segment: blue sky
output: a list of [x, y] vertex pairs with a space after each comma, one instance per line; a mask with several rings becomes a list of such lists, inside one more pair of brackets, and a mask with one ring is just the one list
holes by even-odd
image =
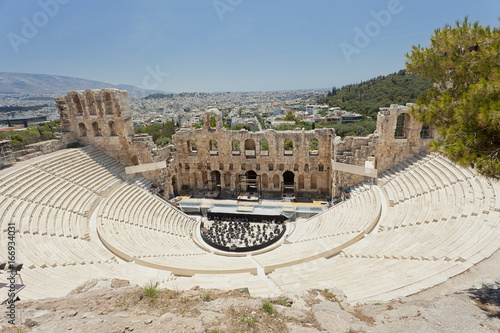
[[427, 45], [434, 30], [468, 16], [484, 25], [499, 26], [500, 0], [433, 0], [341, 0], [105, 0], [46, 0], [34, 1], [0, 0], [0, 71], [62, 75], [102, 81], [117, 84], [121, 83], [174, 92], [191, 91], [251, 91], [326, 88], [357, 82], [404, 68], [405, 54], [410, 51], [412, 45]]

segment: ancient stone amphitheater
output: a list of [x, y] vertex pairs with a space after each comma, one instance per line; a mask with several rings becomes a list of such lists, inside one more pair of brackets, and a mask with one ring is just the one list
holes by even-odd
[[488, 257], [500, 247], [500, 184], [477, 175], [474, 171], [457, 166], [439, 155], [421, 153], [379, 175], [377, 185], [360, 185], [352, 191], [352, 198], [304, 222], [287, 222], [289, 237], [267, 252], [237, 256], [220, 255], [203, 244], [200, 235], [200, 221], [191, 218], [148, 191], [149, 182], [142, 178], [125, 181], [124, 166], [91, 145], [82, 148], [66, 149], [31, 159], [0, 172], [0, 220], [2, 224], [1, 247], [7, 249], [7, 223], [16, 222], [16, 259], [25, 265], [21, 272], [26, 286], [21, 295], [24, 300], [63, 296], [85, 281], [95, 278], [123, 278], [142, 285], [152, 280], [164, 287], [184, 289], [198, 285], [205, 288], [248, 288], [252, 295], [263, 296], [294, 293], [311, 288], [341, 288], [351, 302], [385, 300], [414, 293], [440, 283]]

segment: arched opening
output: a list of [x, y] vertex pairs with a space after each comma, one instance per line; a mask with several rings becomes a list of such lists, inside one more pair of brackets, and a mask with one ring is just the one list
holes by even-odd
[[81, 123], [78, 124], [79, 128], [80, 136], [82, 137], [86, 137], [87, 135], [87, 130], [85, 124]]
[[285, 185], [293, 185], [295, 181], [295, 177], [294, 173], [290, 171], [287, 171], [283, 173], [283, 181]]
[[173, 176], [171, 182], [174, 196], [178, 196], [179, 195], [177, 187], [177, 181], [176, 176]]
[[115, 108], [116, 110], [116, 115], [117, 117], [121, 117], [121, 108], [119, 104], [117, 104]]
[[235, 139], [232, 142], [232, 151], [233, 155], [240, 155], [240, 144], [239, 140]]
[[197, 149], [196, 142], [193, 140], [188, 140], [187, 143], [188, 148], [188, 152], [193, 153], [197, 153]]
[[309, 145], [309, 154], [315, 156], [313, 155], [318, 155], [318, 140], [315, 138], [314, 138], [310, 140]]
[[287, 155], [293, 155], [293, 141], [290, 139], [286, 139], [284, 142], [284, 154]]
[[278, 189], [279, 187], [279, 177], [278, 175], [274, 175], [273, 177], [273, 181], [274, 189]]
[[312, 174], [311, 177], [311, 189], [317, 189], [317, 178], [316, 174]]
[[255, 150], [255, 141], [252, 139], [248, 139], [246, 140], [245, 141], [245, 156], [248, 158], [254, 158], [256, 157]]
[[268, 187], [268, 176], [267, 174], [263, 174], [262, 177], [262, 187], [265, 189], [269, 188]]
[[92, 124], [92, 128], [93, 130], [94, 136], [101, 136], [101, 132], [99, 126], [97, 122], [93, 122]]
[[117, 136], [116, 127], [114, 121], [109, 121], [108, 125], [111, 137], [112, 136]]
[[218, 144], [216, 140], [212, 139], [211, 141], [210, 139], [209, 145], [210, 155], [218, 155]]
[[255, 141], [252, 139], [249, 139], [245, 140], [245, 150], [255, 150]]
[[113, 104], [111, 94], [108, 92], [104, 92], [103, 94], [103, 98], [105, 113], [108, 114], [113, 114]]
[[268, 156], [269, 154], [269, 144], [267, 139], [262, 139], [260, 142], [260, 155], [264, 156]]
[[224, 183], [225, 187], [230, 187], [231, 185], [231, 177], [230, 173], [227, 172], [224, 176]]
[[319, 172], [323, 172], [324, 171], [324, 167], [323, 164], [319, 164], [318, 166], [318, 170]]
[[137, 155], [133, 155], [131, 159], [132, 160], [132, 164], [135, 165], [140, 165], [140, 161]]
[[245, 173], [246, 178], [251, 182], [247, 182], [247, 187], [246, 191], [249, 192], [256, 192], [257, 190], [257, 184], [256, 182], [257, 178], [257, 174], [255, 171], [251, 170], [250, 170]]
[[91, 91], [87, 91], [85, 94], [85, 96], [89, 112], [92, 115], [96, 115], [97, 113], [96, 104], [94, 95]]
[[298, 181], [298, 185], [299, 189], [304, 189], [304, 175], [299, 175]]
[[73, 94], [73, 102], [76, 108], [77, 114], [78, 115], [83, 115], [83, 109], [80, 98], [77, 94]]
[[211, 117], [210, 115], [209, 121], [209, 125], [211, 129], [215, 129], [217, 125], [217, 123], [215, 118], [216, 117], [212, 115]]
[[432, 138], [432, 135], [429, 126], [425, 125], [423, 125], [420, 134], [420, 138]]
[[216, 188], [221, 186], [221, 175], [219, 171], [215, 170], [211, 172], [211, 183], [212, 187], [211, 190], [215, 190]]
[[218, 144], [216, 140], [212, 139], [211, 141], [210, 139], [210, 150], [218, 150]]
[[394, 137], [397, 138], [401, 139], [403, 138], [407, 138], [407, 127], [409, 123], [409, 117], [410, 117], [408, 113], [402, 113], [397, 117], [396, 126]]

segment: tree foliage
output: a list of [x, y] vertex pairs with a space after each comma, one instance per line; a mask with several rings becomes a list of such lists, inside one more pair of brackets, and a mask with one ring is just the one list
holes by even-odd
[[32, 126], [30, 126], [23, 130], [17, 131], [12, 130], [8, 131], [4, 131], [0, 132], [0, 139], [11, 138], [11, 146], [16, 150], [20, 150], [24, 149], [24, 146], [27, 145], [44, 141], [54, 139], [54, 133], [62, 131], [59, 120], [54, 121]]
[[347, 136], [366, 136], [373, 133], [376, 129], [376, 122], [366, 119], [361, 121], [352, 123], [339, 125], [333, 124], [325, 124], [324, 121], [320, 122], [317, 126], [308, 122], [298, 121], [294, 124], [281, 124], [277, 126], [273, 126], [272, 128], [279, 131], [293, 130], [297, 128], [302, 128], [305, 130], [311, 130], [315, 128], [319, 129], [322, 128], [334, 128], [336, 135], [340, 136], [343, 138]]
[[466, 17], [462, 23], [458, 22], [453, 26], [447, 25], [442, 29], [435, 30], [429, 47], [413, 46], [410, 54], [407, 54], [406, 66], [408, 70], [419, 74], [433, 82], [433, 87], [420, 97], [416, 107], [412, 108], [411, 113], [418, 120], [428, 125], [435, 125], [443, 138], [432, 143], [432, 148], [439, 151], [452, 160], [464, 166], [474, 167], [481, 173], [490, 177], [500, 178], [500, 30], [470, 22]]
[[421, 76], [401, 70], [397, 73], [390, 74], [386, 76], [379, 76], [370, 80], [356, 84], [350, 84], [338, 89], [335, 86], [329, 94], [319, 102], [326, 103], [333, 107], [339, 107], [344, 110], [357, 112], [375, 119], [380, 107], [388, 106], [391, 104], [402, 104], [415, 102], [420, 95], [432, 86], [430, 80], [423, 80]]
[[296, 118], [293, 112], [292, 111], [288, 111], [284, 119], [286, 121], [295, 121], [296, 119]]
[[167, 121], [166, 123], [160, 124], [155, 124], [148, 126], [142, 126], [135, 128], [135, 133], [137, 134], [141, 133], [145, 133], [150, 135], [157, 146], [162, 146], [168, 144], [172, 142], [172, 136], [175, 132], [177, 128], [172, 121]]

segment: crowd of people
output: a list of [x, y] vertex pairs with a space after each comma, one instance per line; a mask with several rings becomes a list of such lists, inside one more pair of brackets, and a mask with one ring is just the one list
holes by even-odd
[[285, 224], [259, 223], [228, 221], [214, 221], [202, 231], [202, 235], [204, 239], [210, 243], [229, 248], [233, 247], [246, 248], [258, 246], [270, 242], [280, 236], [285, 227]]

